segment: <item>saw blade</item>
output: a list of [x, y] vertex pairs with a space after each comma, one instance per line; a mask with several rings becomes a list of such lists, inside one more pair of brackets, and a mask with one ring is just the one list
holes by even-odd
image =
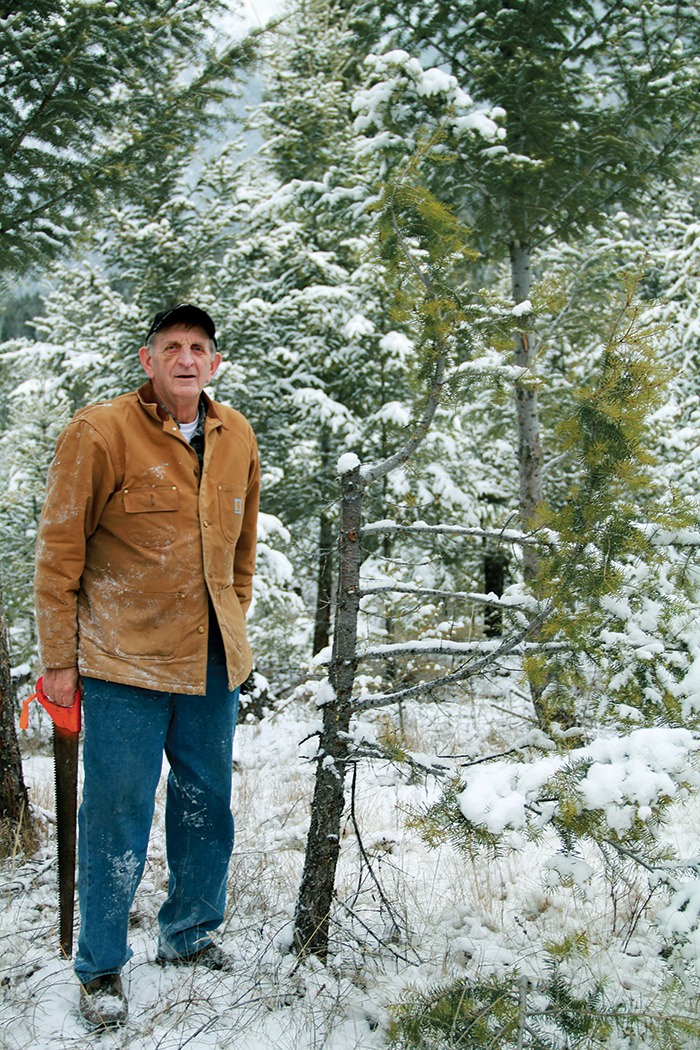
[[54, 725], [53, 735], [54, 743], [55, 791], [58, 856], [58, 880], [60, 947], [63, 954], [68, 958], [72, 956], [74, 912], [78, 764], [79, 744], [79, 733], [71, 732]]

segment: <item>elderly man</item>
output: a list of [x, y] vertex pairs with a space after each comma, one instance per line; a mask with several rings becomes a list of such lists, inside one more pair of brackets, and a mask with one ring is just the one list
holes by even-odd
[[127, 1004], [119, 974], [131, 954], [127, 941], [129, 912], [144, 866], [163, 752], [169, 763], [166, 809], [166, 839], [169, 879], [167, 896], [159, 913], [158, 962], [228, 969], [232, 961], [209, 936], [223, 919], [228, 867], [233, 844], [233, 820], [230, 808], [232, 747], [240, 687], [253, 664], [246, 639], [245, 615], [251, 600], [259, 490], [259, 464], [254, 434], [241, 413], [209, 399], [202, 391], [220, 364], [212, 318], [197, 306], [183, 304], [157, 314], [138, 356], [149, 379], [139, 390], [79, 411], [61, 435], [50, 471], [37, 544], [36, 600], [45, 693], [56, 703], [70, 707], [76, 687], [82, 683], [84, 727], [84, 787], [79, 819], [79, 891], [81, 926], [75, 969], [81, 983], [80, 1012], [90, 1027], [113, 1027], [126, 1021]]

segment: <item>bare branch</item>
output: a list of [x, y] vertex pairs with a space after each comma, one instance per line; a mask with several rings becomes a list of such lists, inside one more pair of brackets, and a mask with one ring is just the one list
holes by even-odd
[[632, 861], [640, 866], [650, 873], [657, 874], [659, 869], [657, 864], [647, 862], [640, 854], [626, 846], [617, 840], [607, 837], [602, 839], [602, 841], [620, 855]]
[[409, 752], [402, 751], [400, 755], [394, 754], [381, 744], [363, 740], [361, 744], [356, 744], [353, 737], [347, 737], [352, 745], [350, 754], [351, 760], [363, 759], [385, 761], [401, 767], [407, 767], [412, 771], [418, 773], [423, 776], [430, 775], [437, 777], [443, 777], [454, 772], [454, 765], [443, 764], [437, 760], [442, 758], [451, 760], [453, 756], [434, 756], [434, 760], [429, 760], [424, 757], [420, 758]]
[[413, 433], [407, 442], [392, 456], [372, 467], [362, 468], [361, 477], [366, 486], [385, 476], [395, 469], [408, 461], [425, 438], [431, 426], [440, 398], [445, 379], [446, 356], [442, 352], [436, 362], [431, 387], [423, 414], [415, 426]]
[[354, 762], [352, 773], [351, 798], [351, 804], [350, 808], [351, 818], [359, 850], [382, 902], [389, 916], [393, 930], [400, 936], [403, 932], [391, 905], [375, 872], [369, 857], [365, 849], [357, 819], [356, 802], [357, 764]]
[[[372, 647], [358, 653], [358, 661], [381, 658], [392, 658], [399, 655], [425, 654], [449, 656], [500, 651], [502, 643], [497, 641], [481, 640], [461, 642], [452, 641], [448, 639], [420, 639], [401, 643], [391, 643]], [[531, 642], [520, 642], [517, 649], [518, 656], [530, 651], [545, 652], [557, 652], [572, 649], [572, 643], [556, 642], [545, 643]]]
[[524, 546], [529, 545], [552, 545], [556, 540], [556, 535], [547, 529], [536, 533], [524, 533], [514, 529], [488, 530], [483, 528], [441, 524], [431, 525], [424, 522], [405, 524], [381, 520], [362, 526], [362, 535], [389, 534], [398, 532], [411, 534], [418, 533], [452, 536], [461, 536], [478, 539], [490, 539]]
[[390, 943], [378, 936], [376, 932], [344, 901], [334, 894], [334, 898], [339, 905], [372, 937], [377, 941], [377, 943], [387, 950], [399, 960], [407, 964], [414, 964], [416, 960], [422, 961], [418, 953], [415, 949], [411, 949], [414, 953], [414, 958], [410, 958], [395, 949]]
[[534, 600], [522, 603], [505, 600], [492, 593], [487, 594], [476, 592], [470, 592], [443, 590], [424, 588], [409, 584], [373, 584], [361, 587], [361, 596], [377, 594], [390, 593], [450, 599], [461, 599], [478, 604], [497, 607], [507, 610], [533, 611]]
[[470, 678], [483, 673], [505, 656], [517, 654], [523, 642], [540, 628], [551, 612], [551, 606], [547, 606], [526, 628], [504, 641], [491, 652], [445, 676], [386, 694], [367, 695], [359, 698], [353, 702], [353, 709], [357, 711], [368, 710], [392, 705], [410, 697], [422, 697], [456, 684], [464, 682]]
[[517, 745], [509, 748], [498, 753], [488, 755], [475, 759], [468, 756], [453, 756], [456, 758], [465, 757], [469, 757], [469, 761], [459, 763], [461, 768], [470, 768], [478, 765], [485, 764], [492, 761], [496, 761], [514, 754], [522, 754], [525, 745]]

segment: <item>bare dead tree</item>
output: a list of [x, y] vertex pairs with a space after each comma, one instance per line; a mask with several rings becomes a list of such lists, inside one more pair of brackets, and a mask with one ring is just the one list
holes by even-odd
[[0, 585], [0, 833], [0, 849], [21, 838], [26, 840], [31, 828], [30, 813], [27, 790], [23, 779], [22, 766], [15, 726], [15, 695], [10, 672], [10, 658], [1, 587]]

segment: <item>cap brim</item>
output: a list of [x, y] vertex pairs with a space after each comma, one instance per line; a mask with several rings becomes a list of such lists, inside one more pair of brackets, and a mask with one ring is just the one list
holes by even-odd
[[154, 334], [168, 327], [178, 324], [191, 325], [201, 327], [216, 344], [214, 322], [207, 312], [200, 308], [191, 304], [181, 304], [167, 311], [163, 311], [156, 315], [147, 335], [147, 340]]

